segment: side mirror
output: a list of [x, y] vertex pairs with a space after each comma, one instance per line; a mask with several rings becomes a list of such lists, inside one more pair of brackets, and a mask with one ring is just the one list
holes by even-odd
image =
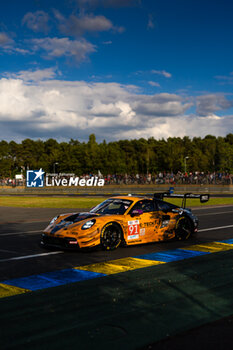
[[138, 216], [142, 214], [143, 214], [143, 210], [137, 209], [136, 209], [132, 211], [131, 216]]

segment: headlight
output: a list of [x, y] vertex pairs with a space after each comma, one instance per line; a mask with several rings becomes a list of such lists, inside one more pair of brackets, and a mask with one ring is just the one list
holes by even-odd
[[50, 224], [52, 224], [57, 220], [59, 216], [54, 217], [51, 221]]
[[87, 221], [87, 222], [83, 224], [82, 229], [83, 230], [89, 229], [90, 228], [95, 224], [96, 220], [94, 218], [93, 220]]

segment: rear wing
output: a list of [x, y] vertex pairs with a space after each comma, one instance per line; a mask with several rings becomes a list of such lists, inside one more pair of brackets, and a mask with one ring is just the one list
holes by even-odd
[[182, 198], [182, 207], [185, 208], [186, 204], [186, 200], [187, 198], [196, 199], [200, 199], [200, 202], [203, 203], [207, 202], [209, 199], [209, 194], [194, 194], [190, 193], [180, 194], [175, 194], [167, 192], [162, 192], [164, 193], [154, 193], [154, 199], [159, 199], [163, 200], [163, 198]]

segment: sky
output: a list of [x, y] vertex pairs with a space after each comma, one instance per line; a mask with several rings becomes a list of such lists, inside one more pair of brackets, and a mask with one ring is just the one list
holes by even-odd
[[223, 136], [233, 132], [233, 2], [229, 0], [71, 0], [64, 1], [45, 0], [10, 0], [1, 2], [0, 21], [0, 140], [13, 140], [17, 142], [27, 138], [42, 139], [54, 138], [60, 141], [67, 141], [72, 138], [81, 141], [87, 141], [90, 134], [94, 133], [98, 142], [151, 137], [158, 139], [172, 137], [203, 137], [208, 134]]

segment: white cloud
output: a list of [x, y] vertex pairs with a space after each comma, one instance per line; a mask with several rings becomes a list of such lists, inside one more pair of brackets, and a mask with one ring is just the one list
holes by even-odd
[[171, 78], [172, 77], [171, 73], [167, 72], [164, 70], [151, 70], [151, 73], [154, 74], [161, 75], [167, 78]]
[[14, 41], [4, 32], [0, 32], [0, 46], [4, 46], [12, 43]]
[[110, 40], [108, 41], [104, 41], [103, 44], [106, 45], [111, 45], [112, 43], [112, 41]]
[[196, 101], [197, 107], [197, 113], [202, 116], [207, 116], [217, 111], [225, 110], [230, 108], [233, 107], [233, 100], [229, 100], [222, 94], [206, 94], [208, 95], [204, 95], [197, 97], [197, 103]]
[[160, 84], [156, 82], [152, 81], [149, 81], [148, 84], [154, 87], [160, 87]]
[[14, 52], [24, 55], [28, 54], [32, 54], [31, 53], [29, 50], [20, 48], [18, 47], [19, 48], [15, 47], [14, 48], [12, 47], [11, 46], [11, 51]]
[[195, 116], [184, 115], [182, 116], [178, 116], [174, 118], [159, 118], [152, 122], [143, 129], [138, 128], [135, 130], [130, 129], [121, 132], [121, 138], [146, 138], [153, 136], [158, 139], [161, 138], [190, 136], [191, 137], [203, 137], [209, 134], [220, 136], [224, 136], [230, 132], [233, 128], [233, 115], [229, 115], [224, 117], [210, 116], [206, 118]]
[[150, 14], [149, 14], [147, 26], [147, 29], [153, 29], [155, 25], [154, 24], [153, 16]]
[[28, 12], [23, 18], [22, 23], [23, 25], [27, 25], [27, 27], [35, 32], [42, 32], [46, 33], [49, 31], [48, 20], [49, 22], [49, 17], [47, 13], [43, 11], [37, 11], [33, 13], [32, 12]]
[[56, 73], [56, 68], [49, 68], [45, 69], [40, 69], [34, 70], [20, 71], [16, 73], [10, 73], [12, 74], [6, 73], [5, 76], [9, 78], [18, 79], [22, 80], [26, 82], [38, 82], [44, 80], [55, 78], [57, 74]]
[[148, 118], [168, 117], [172, 117], [185, 114], [183, 113], [192, 106], [192, 102], [184, 103], [183, 102], [181, 97], [175, 94], [161, 93], [162, 94], [151, 95], [153, 96], [147, 95], [142, 95], [137, 98], [136, 102], [133, 102], [134, 109], [138, 114]]
[[221, 85], [228, 84], [233, 84], [233, 72], [232, 72], [228, 75], [221, 75], [215, 76], [215, 80], [216, 78], [220, 83]]
[[66, 139], [75, 138], [86, 140], [89, 134], [95, 133], [99, 140], [105, 139], [110, 140], [126, 138], [136, 138], [143, 137], [147, 138], [153, 136], [157, 138], [173, 136], [204, 136], [205, 134], [224, 135], [230, 132], [233, 128], [233, 115], [220, 117], [211, 112], [204, 117], [197, 115], [191, 115], [187, 113], [192, 104], [191, 100], [184, 100], [179, 95], [166, 93], [151, 95], [139, 94], [134, 88], [114, 83], [89, 83], [82, 81], [41, 80], [50, 76], [53, 79], [54, 69], [31, 72], [22, 71], [14, 75], [18, 79], [8, 78], [0, 79], [0, 139], [49, 138]]
[[114, 26], [112, 22], [103, 15], [98, 15], [96, 16], [91, 14], [78, 16], [72, 15], [68, 18], [65, 18], [59, 11], [54, 11], [55, 16], [59, 23], [59, 28], [61, 32], [67, 35], [77, 36], [81, 36], [88, 31], [89, 33], [102, 32], [112, 30], [119, 32], [123, 32], [125, 28], [121, 27]]
[[27, 50], [23, 48], [19, 47], [17, 47], [17, 45], [13, 39], [6, 33], [4, 32], [0, 32], [0, 47], [2, 47], [2, 50], [7, 53], [10, 54], [18, 53], [19, 54], [28, 54], [31, 53]]
[[33, 51], [45, 50], [45, 58], [52, 58], [65, 56], [68, 57], [74, 57], [78, 62], [85, 61], [88, 57], [89, 54], [96, 51], [95, 46], [89, 42], [84, 39], [76, 40], [71, 40], [65, 37], [63, 38], [59, 38], [55, 37], [55, 38], [46, 37], [46, 38], [37, 39], [33, 39], [29, 42], [33, 45]]

